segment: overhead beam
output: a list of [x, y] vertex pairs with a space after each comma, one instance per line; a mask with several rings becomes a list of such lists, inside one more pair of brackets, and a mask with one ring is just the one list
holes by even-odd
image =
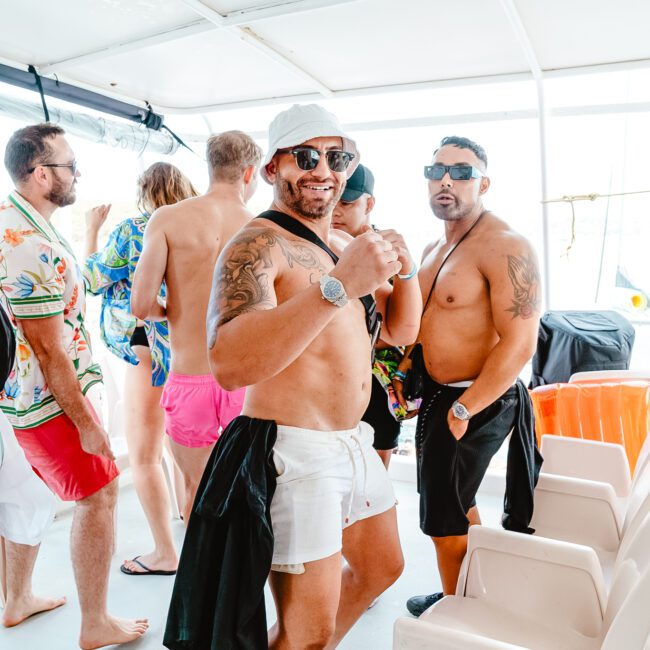
[[250, 8], [232, 12], [225, 15], [224, 24], [227, 26], [244, 25], [249, 25], [254, 22], [271, 18], [283, 17], [324, 8], [330, 8], [334, 6], [356, 2], [360, 0], [296, 0], [292, 2], [286, 2], [279, 4]]
[[38, 66], [39, 73], [44, 76], [53, 74], [65, 69], [94, 62], [114, 56], [199, 34], [215, 28], [210, 22], [203, 20], [197, 21], [140, 38], [129, 41], [120, 42], [96, 49], [42, 66]]
[[[474, 85], [535, 81], [530, 71], [517, 72], [482, 76], [429, 80], [419, 82], [391, 84], [362, 87], [333, 91], [333, 98], [345, 98], [375, 94], [406, 92]], [[317, 101], [320, 97], [319, 93], [306, 93], [279, 95], [257, 99], [224, 102], [186, 107], [164, 105], [154, 103], [156, 109], [169, 114], [196, 114], [286, 103]], [[650, 68], [650, 58], [619, 62], [543, 70], [544, 80], [584, 74], [611, 73], [625, 70], [644, 69]]]
[[270, 4], [238, 10], [223, 14], [207, 6], [200, 0], [180, 0], [207, 20], [213, 22], [211, 16], [215, 13], [218, 17], [218, 23], [213, 23], [218, 27], [233, 27], [241, 25], [249, 25], [262, 20], [291, 16], [320, 9], [328, 9], [335, 6], [359, 2], [359, 0], [297, 0], [280, 2], [276, 4]]
[[[122, 41], [104, 46], [70, 57], [38, 66], [40, 74], [45, 75], [58, 73], [62, 70], [164, 43], [170, 42], [215, 29], [232, 28], [271, 18], [282, 17], [359, 1], [360, 0], [297, 0], [274, 5], [269, 5], [236, 11], [223, 15], [211, 9], [198, 0], [182, 0], [189, 8], [202, 17], [200, 20], [128, 41]], [[306, 72], [294, 63], [293, 72], [304, 78]], [[265, 53], [278, 62], [278, 54], [275, 50], [271, 52], [264, 50]], [[318, 92], [327, 95], [328, 90], [324, 85]], [[289, 60], [284, 56], [283, 66]], [[310, 81], [320, 83], [311, 76]], [[256, 45], [257, 49], [262, 49], [261, 45]]]
[[261, 37], [248, 27], [238, 28], [240, 38], [252, 46], [270, 59], [278, 63], [297, 76], [301, 78], [319, 92], [321, 96], [329, 99], [334, 97], [334, 92], [313, 75], [302, 68], [290, 59], [275, 49], [270, 45]]
[[[343, 130], [349, 132], [422, 128], [447, 125], [470, 124], [505, 121], [538, 119], [539, 114], [536, 108], [507, 111], [499, 111], [431, 116], [414, 118], [397, 118], [384, 120], [348, 123], [342, 123]], [[558, 118], [600, 115], [609, 115], [643, 113], [650, 113], [650, 102], [593, 105], [569, 106], [558, 107], [549, 109], [549, 115]], [[186, 142], [205, 142], [209, 136], [205, 134], [191, 133], [181, 133], [182, 139]], [[264, 131], [246, 131], [250, 136], [256, 139], [266, 139], [268, 134]], [[209, 131], [212, 132], [212, 124]]]
[[180, 0], [180, 2], [211, 23], [217, 28], [223, 28], [225, 19], [224, 15], [209, 7], [199, 0]]
[[[530, 72], [523, 72], [481, 77], [469, 77], [453, 79], [431, 80], [421, 82], [390, 84], [386, 85], [362, 87], [337, 91], [332, 91], [332, 98], [342, 98], [359, 97], [373, 94], [384, 94], [415, 91], [489, 83], [507, 83], [531, 80]], [[288, 95], [280, 95], [257, 99], [233, 101], [189, 107], [165, 106], [158, 104], [154, 104], [156, 108], [170, 114], [195, 114], [271, 105], [276, 104], [315, 101], [323, 98], [318, 94], [313, 92]]]
[[[44, 95], [106, 113], [158, 129], [162, 124], [163, 116], [149, 111], [149, 109], [111, 97], [106, 94], [61, 81], [43, 77], [39, 78], [40, 88], [34, 73], [16, 67], [0, 64], [0, 81], [21, 88], [35, 92], [42, 92]], [[151, 122], [146, 118], [150, 116]], [[159, 124], [155, 128], [154, 124]]]
[[513, 0], [499, 0], [517, 39], [532, 73], [535, 78], [542, 78], [543, 72], [533, 47], [532, 43]]
[[181, 2], [219, 28], [228, 28], [236, 32], [243, 41], [251, 45], [266, 56], [305, 81], [323, 96], [330, 99], [334, 93], [317, 78], [302, 68], [288, 57], [275, 49], [249, 27], [234, 26], [226, 27], [225, 23], [226, 17], [204, 4], [199, 0], [181, 0]]
[[[547, 113], [544, 84], [544, 74], [531, 40], [522, 20], [514, 0], [500, 0], [501, 5], [518, 41], [536, 83], [539, 117], [538, 115], [540, 151], [540, 182], [542, 199], [547, 199], [548, 193], [547, 140], [546, 135]], [[546, 203], [542, 203], [542, 226], [543, 292], [545, 309], [551, 309], [550, 240], [550, 228], [548, 207]]]

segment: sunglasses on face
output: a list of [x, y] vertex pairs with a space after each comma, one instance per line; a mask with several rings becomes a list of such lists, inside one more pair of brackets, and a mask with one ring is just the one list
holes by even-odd
[[289, 153], [293, 155], [297, 165], [301, 170], [308, 171], [316, 168], [322, 155], [325, 155], [329, 169], [334, 172], [344, 172], [355, 157], [355, 154], [349, 152], [338, 150], [331, 150], [323, 153], [316, 149], [309, 147], [296, 147], [288, 149], [279, 149], [278, 153]]
[[464, 164], [452, 165], [435, 164], [433, 165], [424, 167], [424, 176], [430, 180], [441, 180], [448, 172], [452, 180], [469, 180], [473, 178], [482, 178], [483, 176], [481, 172], [473, 166]]
[[44, 163], [40, 164], [35, 167], [29, 169], [27, 173], [31, 173], [35, 171], [36, 167], [40, 166], [42, 167], [69, 168], [73, 176], [75, 176], [78, 170], [77, 162], [78, 161], [74, 160], [70, 163]]

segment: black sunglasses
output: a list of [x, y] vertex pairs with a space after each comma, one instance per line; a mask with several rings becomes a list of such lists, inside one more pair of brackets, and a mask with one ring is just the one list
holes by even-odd
[[43, 163], [29, 169], [27, 173], [33, 173], [38, 166], [46, 167], [50, 167], [69, 168], [73, 176], [75, 176], [78, 170], [77, 162], [78, 161], [74, 160], [70, 163]]
[[[289, 153], [293, 155], [297, 165], [301, 170], [308, 171], [316, 168], [323, 153], [316, 149], [309, 147], [296, 147], [288, 149], [278, 149], [278, 153]], [[355, 154], [340, 150], [331, 150], [324, 153], [327, 163], [330, 170], [336, 172], [344, 172], [355, 157]]]
[[441, 180], [445, 175], [448, 172], [452, 180], [469, 180], [473, 178], [482, 178], [483, 174], [477, 169], [470, 165], [463, 164], [451, 165], [436, 164], [424, 167], [424, 176], [430, 180]]

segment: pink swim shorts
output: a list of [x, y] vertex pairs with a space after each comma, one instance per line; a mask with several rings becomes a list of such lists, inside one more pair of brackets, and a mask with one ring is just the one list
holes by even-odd
[[245, 394], [244, 388], [233, 391], [227, 391], [220, 387], [211, 375], [187, 375], [170, 372], [164, 387], [160, 403], [165, 413], [165, 431], [175, 443], [188, 447], [206, 447], [216, 442], [221, 432], [230, 422], [241, 413]]

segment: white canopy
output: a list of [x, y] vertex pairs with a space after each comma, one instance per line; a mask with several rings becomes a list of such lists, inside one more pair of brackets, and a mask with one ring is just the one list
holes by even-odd
[[[538, 117], [540, 126], [541, 198], [547, 198], [545, 79], [563, 75], [650, 67], [650, 1], [644, 0], [429, 0], [269, 0], [201, 0], [4, 0], [0, 7], [4, 35], [0, 42], [0, 62], [24, 71], [31, 63], [43, 78], [55, 79], [137, 105], [145, 115], [148, 104], [159, 115], [177, 114], [180, 123], [202, 115], [203, 133], [180, 132], [188, 141], [203, 140], [213, 129], [209, 113], [250, 106], [373, 95], [378, 93], [517, 80], [534, 80], [537, 91], [537, 110], [508, 110], [499, 118]], [[550, 306], [548, 209], [542, 206], [545, 303]], [[650, 103], [591, 107], [595, 112], [650, 111]], [[446, 116], [440, 106], [431, 106], [431, 114], [446, 122], [474, 120], [480, 116]], [[390, 114], [392, 126], [400, 120], [415, 124], [407, 106]], [[365, 124], [356, 123], [353, 128], [381, 128], [369, 115]], [[169, 137], [159, 145], [168, 146]]]
[[650, 3], [645, 0], [484, 0], [270, 0], [184, 0], [57, 0], [6, 0], [1, 4], [3, 36], [0, 42], [0, 61], [23, 68], [32, 63], [44, 75], [137, 103], [149, 102], [158, 113], [198, 113], [272, 101], [302, 100], [444, 84], [463, 84], [490, 79], [534, 78], [611, 66], [650, 66]]

